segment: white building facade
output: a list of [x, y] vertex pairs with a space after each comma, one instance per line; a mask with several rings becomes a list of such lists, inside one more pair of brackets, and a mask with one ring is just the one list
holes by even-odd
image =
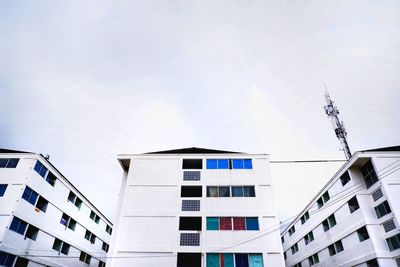
[[0, 266], [10, 266], [14, 267], [35, 266], [105, 266], [106, 258], [111, 237], [112, 223], [95, 207], [45, 158], [39, 154], [27, 152], [0, 149]]
[[121, 189], [118, 211], [111, 248], [112, 257], [107, 261], [108, 266], [175, 267], [241, 267], [284, 266], [283, 255], [279, 233], [276, 227], [278, 221], [273, 201], [273, 186], [270, 174], [268, 154], [248, 154], [196, 148], [174, 150], [134, 155], [119, 155], [118, 159], [125, 173]]
[[283, 246], [286, 266], [317, 266], [396, 267], [400, 266], [400, 233], [399, 229], [400, 209], [400, 147], [389, 147], [380, 149], [356, 152], [329, 181], [324, 187], [296, 218], [285, 228], [281, 235]]

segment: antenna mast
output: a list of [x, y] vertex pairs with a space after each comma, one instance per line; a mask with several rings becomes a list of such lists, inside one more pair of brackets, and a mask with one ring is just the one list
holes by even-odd
[[347, 133], [345, 129], [343, 121], [340, 121], [338, 117], [339, 111], [334, 103], [335, 102], [331, 100], [330, 96], [325, 87], [325, 94], [326, 106], [324, 106], [325, 111], [327, 115], [330, 119], [336, 135], [338, 139], [339, 139], [346, 157], [346, 159], [349, 159], [352, 155], [348, 145], [346, 137], [347, 137]]

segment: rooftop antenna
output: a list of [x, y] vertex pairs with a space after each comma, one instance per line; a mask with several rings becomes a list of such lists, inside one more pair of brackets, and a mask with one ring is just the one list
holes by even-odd
[[325, 90], [325, 100], [327, 105], [324, 108], [327, 115], [331, 121], [333, 127], [336, 135], [338, 139], [339, 139], [345, 154], [346, 159], [350, 159], [351, 155], [352, 155], [346, 138], [347, 137], [347, 133], [345, 129], [343, 121], [340, 121], [338, 117], [339, 111], [335, 104], [334, 103], [331, 99], [326, 87], [325, 83], [324, 82]]

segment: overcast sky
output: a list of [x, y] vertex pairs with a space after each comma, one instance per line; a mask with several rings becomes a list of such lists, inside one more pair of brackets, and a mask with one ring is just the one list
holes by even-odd
[[[122, 153], [138, 153], [193, 146], [228, 150], [271, 154], [271, 160], [306, 159], [344, 159], [343, 153], [323, 109], [324, 82], [338, 106], [347, 129], [350, 147], [353, 151], [400, 144], [400, 15], [400, 1], [278, 1], [252, 0], [112, 1], [13, 1], [0, 1], [0, 147], [50, 154], [51, 162], [113, 221], [122, 172], [115, 155]], [[322, 164], [274, 165], [272, 169], [276, 185], [275, 195], [281, 220], [298, 213], [339, 167], [338, 163]]]

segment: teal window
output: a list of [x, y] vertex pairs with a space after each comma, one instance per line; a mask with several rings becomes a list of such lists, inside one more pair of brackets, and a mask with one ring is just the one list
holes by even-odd
[[221, 267], [220, 264], [220, 259], [219, 254], [215, 253], [207, 253], [206, 262], [206, 267]]
[[249, 254], [249, 267], [263, 267], [263, 263], [262, 256], [261, 254]]
[[209, 169], [217, 169], [217, 160], [215, 159], [207, 159], [206, 162], [206, 168]]
[[207, 217], [207, 230], [219, 230], [219, 221], [218, 217]]
[[249, 230], [259, 230], [258, 218], [256, 217], [247, 217], [246, 220], [246, 229]]

